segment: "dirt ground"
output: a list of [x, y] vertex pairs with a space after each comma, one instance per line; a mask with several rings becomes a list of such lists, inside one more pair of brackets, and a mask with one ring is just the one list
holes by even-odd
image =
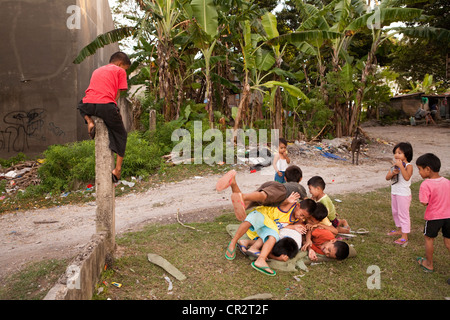
[[[362, 128], [371, 139], [382, 139], [377, 142], [368, 144], [366, 152], [360, 155], [360, 166], [352, 165], [351, 161], [344, 161], [326, 158], [321, 156], [306, 156], [302, 154], [290, 153], [292, 162], [300, 166], [303, 172], [302, 184], [306, 187], [307, 180], [314, 175], [321, 175], [327, 183], [326, 192], [331, 195], [352, 192], [367, 192], [390, 184], [384, 179], [392, 159], [392, 148], [394, 144], [403, 141], [409, 141], [413, 146], [414, 153], [413, 164], [418, 156], [427, 152], [435, 153], [442, 161], [441, 175], [450, 175], [450, 128], [431, 126], [374, 126]], [[95, 230], [96, 202], [91, 203], [17, 212], [0, 215], [0, 280], [9, 274], [17, 271], [29, 262], [55, 258], [73, 258], [90, 239]], [[176, 222], [177, 211], [182, 222], [203, 221], [232, 210], [230, 197], [231, 193], [230, 189], [218, 193], [214, 188], [219, 175], [200, 176], [176, 183], [169, 183], [142, 193], [133, 193], [116, 198], [116, 234], [138, 230], [144, 225], [150, 222]], [[243, 192], [253, 191], [262, 183], [273, 179], [273, 175], [270, 167], [252, 174], [247, 166], [238, 172], [237, 181]], [[416, 167], [414, 166], [413, 182], [421, 180]]]

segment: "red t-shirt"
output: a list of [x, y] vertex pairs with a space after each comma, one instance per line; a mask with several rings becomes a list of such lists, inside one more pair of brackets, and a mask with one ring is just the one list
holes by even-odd
[[317, 228], [312, 231], [311, 238], [312, 244], [311, 248], [317, 253], [323, 255], [324, 255], [324, 252], [320, 249], [320, 245], [335, 238], [334, 234], [330, 231], [325, 229]]
[[126, 71], [122, 68], [114, 64], [109, 64], [95, 70], [92, 75], [89, 86], [86, 91], [85, 97], [83, 99], [83, 103], [90, 103], [101, 104], [116, 103], [116, 98], [119, 90], [127, 90], [128, 88]]

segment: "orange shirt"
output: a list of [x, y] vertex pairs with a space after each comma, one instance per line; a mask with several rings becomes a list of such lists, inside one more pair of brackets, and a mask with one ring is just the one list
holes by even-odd
[[334, 234], [330, 231], [325, 229], [317, 228], [312, 231], [311, 238], [312, 244], [311, 248], [317, 253], [323, 255], [324, 255], [324, 252], [319, 248], [322, 244], [335, 238]]

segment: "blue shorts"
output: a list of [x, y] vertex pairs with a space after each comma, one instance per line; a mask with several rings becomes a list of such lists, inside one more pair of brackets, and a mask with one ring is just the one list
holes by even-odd
[[251, 224], [250, 231], [257, 233], [258, 236], [265, 242], [266, 242], [269, 236], [273, 236], [278, 242], [279, 238], [279, 232], [265, 225], [264, 220], [265, 222], [265, 216], [261, 213], [258, 211], [254, 210], [248, 214], [245, 220]]

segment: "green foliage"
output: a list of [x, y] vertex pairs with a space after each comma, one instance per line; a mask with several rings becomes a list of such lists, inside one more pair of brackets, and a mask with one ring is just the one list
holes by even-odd
[[44, 190], [51, 191], [60, 191], [72, 189], [76, 181], [88, 181], [95, 178], [95, 148], [94, 141], [85, 140], [80, 142], [71, 143], [64, 145], [55, 145], [51, 146], [44, 152], [45, 162], [39, 169], [39, 175], [41, 179]]
[[8, 159], [4, 159], [0, 158], [0, 167], [4, 168], [8, 168], [18, 163], [26, 160], [27, 158], [27, 156], [23, 153], [18, 153], [17, 155]]
[[160, 146], [156, 143], [149, 144], [145, 134], [137, 132], [129, 133], [127, 144], [127, 147], [122, 168], [122, 174], [124, 177], [135, 176], [139, 176], [146, 177], [157, 169], [161, 164], [161, 157], [163, 154]]
[[[95, 143], [91, 140], [84, 141], [62, 145], [54, 145], [49, 147], [44, 153], [46, 161], [39, 169], [39, 175], [42, 181], [40, 186], [31, 188], [29, 192], [30, 194], [42, 192], [58, 192], [76, 189], [82, 183], [95, 181]], [[161, 163], [162, 149], [157, 141], [150, 144], [149, 141], [143, 133], [133, 132], [128, 135], [127, 147], [122, 168], [122, 177], [139, 176], [146, 177], [157, 169]]]

